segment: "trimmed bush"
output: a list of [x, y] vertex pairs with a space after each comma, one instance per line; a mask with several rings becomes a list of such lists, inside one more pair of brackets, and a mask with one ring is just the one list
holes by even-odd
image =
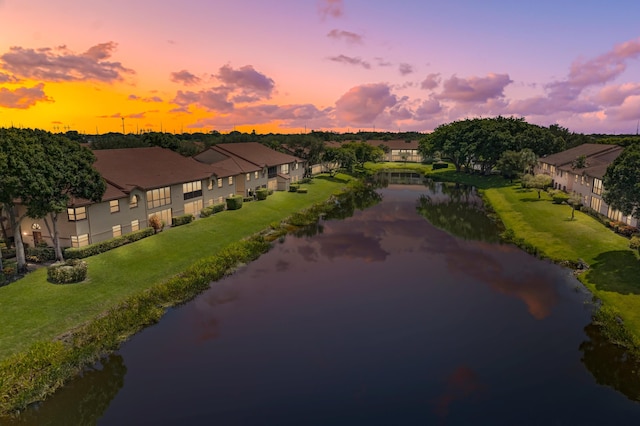
[[638, 236], [633, 236], [632, 238], [631, 236], [629, 247], [632, 249], [640, 249], [640, 237]]
[[439, 161], [432, 164], [432, 170], [445, 169], [449, 167], [448, 163]]
[[47, 276], [49, 281], [58, 284], [75, 283], [80, 282], [85, 280], [87, 275], [87, 265], [85, 261], [77, 259], [70, 259], [64, 262], [57, 262], [47, 268]]
[[40, 263], [48, 261], [55, 260], [55, 251], [53, 247], [39, 246], [37, 247], [31, 247], [26, 249], [25, 252], [28, 261], [35, 263]]
[[289, 187], [289, 192], [297, 192], [299, 188], [299, 186], [294, 184], [291, 184]]
[[569, 199], [569, 195], [565, 193], [561, 192], [558, 192], [552, 195], [552, 199], [554, 204], [561, 204], [568, 201]]
[[255, 191], [257, 200], [265, 200], [269, 194], [269, 190], [266, 188], [260, 188]]
[[226, 203], [228, 211], [229, 210], [237, 210], [241, 208], [243, 203], [243, 197], [238, 195], [237, 195], [226, 198]]
[[243, 202], [249, 202], [253, 201], [253, 197], [251, 196], [246, 196], [248, 197], [243, 197]]
[[190, 223], [195, 219], [193, 215], [191, 214], [186, 214], [181, 216], [175, 217], [172, 218], [172, 226], [178, 226]]
[[138, 231], [86, 246], [77, 248], [66, 248], [64, 252], [65, 259], [79, 259], [99, 254], [121, 246], [127, 244], [134, 242], [155, 234], [153, 227], [149, 227]]
[[308, 191], [308, 190], [305, 186], [305, 188], [300, 187], [302, 188], [298, 188], [297, 192], [300, 193], [304, 193], [305, 195]]
[[12, 258], [16, 256], [16, 252], [15, 248], [2, 248], [2, 257], [3, 259], [7, 259]]

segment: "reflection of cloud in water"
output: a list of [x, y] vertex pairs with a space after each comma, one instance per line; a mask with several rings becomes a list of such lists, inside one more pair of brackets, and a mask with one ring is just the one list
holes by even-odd
[[318, 258], [318, 254], [315, 248], [310, 245], [305, 245], [303, 246], [299, 246], [297, 250], [301, 257], [307, 262], [316, 262]]
[[521, 268], [518, 256], [529, 256], [516, 247], [508, 245], [492, 245], [492, 251], [483, 249], [489, 243], [477, 242], [466, 242], [459, 245], [458, 249], [447, 249], [447, 264], [452, 275], [468, 275], [479, 281], [486, 283], [494, 291], [521, 299], [527, 306], [529, 313], [536, 319], [543, 319], [550, 315], [552, 309], [558, 300], [558, 295], [552, 280], [540, 275], [550, 275], [547, 265], [541, 265], [534, 270]]
[[189, 324], [189, 329], [192, 330], [198, 343], [202, 343], [214, 339], [219, 336], [219, 322], [217, 318], [217, 311], [211, 308], [221, 304], [233, 302], [238, 299], [240, 293], [238, 288], [225, 281], [220, 281], [213, 284], [207, 292], [193, 302], [196, 309], [189, 310], [190, 314], [188, 318]]
[[463, 400], [472, 397], [476, 397], [486, 390], [486, 386], [481, 382], [478, 374], [467, 366], [462, 365], [455, 369], [452, 373], [446, 380], [445, 388], [442, 394], [433, 401], [434, 406], [434, 410], [438, 416], [443, 418], [448, 416], [451, 404], [457, 400]]
[[348, 233], [332, 234], [325, 233], [314, 238], [314, 244], [319, 244], [319, 252], [324, 256], [332, 260], [337, 258], [362, 259], [368, 262], [380, 262], [385, 260], [389, 253], [381, 248], [380, 243], [380, 239], [369, 237], [357, 232], [352, 232]]
[[284, 272], [288, 270], [290, 266], [290, 263], [281, 259], [278, 259], [275, 266], [276, 266], [276, 271], [280, 272]]

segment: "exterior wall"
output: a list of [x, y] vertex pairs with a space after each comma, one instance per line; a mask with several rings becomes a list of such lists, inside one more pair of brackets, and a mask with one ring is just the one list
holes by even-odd
[[207, 182], [206, 186], [203, 186], [203, 205], [206, 207], [211, 205], [224, 203], [226, 198], [232, 195], [236, 194], [236, 185], [237, 179], [240, 179], [240, 175], [233, 176], [233, 181], [230, 185], [228, 177], [219, 178], [221, 181], [221, 187], [218, 186], [218, 179], [214, 176], [211, 180], [211, 186]]
[[124, 197], [114, 201], [118, 201], [119, 207], [119, 211], [111, 213], [110, 201], [93, 204], [87, 207], [87, 220], [80, 221], [76, 222], [77, 230], [77, 235], [89, 234], [89, 244], [91, 244], [114, 238], [113, 227], [119, 225], [120, 227], [120, 234], [124, 235], [132, 232], [132, 221], [138, 220], [140, 230], [147, 226], [147, 217], [145, 213], [144, 197], [137, 191], [138, 201], [137, 207], [131, 207], [130, 202], [131, 197]]
[[418, 152], [418, 150], [408, 149], [392, 149], [389, 153], [385, 154], [385, 161], [402, 162], [422, 162], [422, 156]]

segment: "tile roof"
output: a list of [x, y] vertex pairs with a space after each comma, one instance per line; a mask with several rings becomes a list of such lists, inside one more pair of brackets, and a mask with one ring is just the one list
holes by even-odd
[[219, 145], [210, 147], [210, 149], [204, 151], [194, 156], [194, 159], [202, 163], [209, 165], [213, 173], [218, 177], [227, 177], [261, 170], [262, 167], [244, 159], [234, 155], [222, 149], [218, 148]]
[[215, 145], [215, 147], [224, 152], [234, 155], [261, 167], [266, 167], [297, 162], [303, 162], [303, 160], [294, 156], [276, 151], [266, 146], [256, 142], [247, 142], [245, 143], [232, 143]]
[[158, 147], [146, 147], [142, 148], [134, 148], [99, 150], [93, 151], [97, 159], [94, 166], [106, 181], [125, 193], [129, 193], [134, 188], [140, 188], [145, 190], [209, 178], [212, 173], [210, 167], [197, 161], [192, 158], [183, 156], [170, 150]]
[[612, 149], [606, 150], [591, 156], [587, 156], [586, 161], [586, 167], [579, 169], [572, 168], [572, 163], [570, 162], [560, 166], [559, 169], [570, 171], [574, 173], [582, 174], [602, 179], [608, 167], [622, 152], [624, 148], [613, 144]]
[[564, 151], [539, 158], [539, 161], [545, 163], [557, 166], [560, 166], [571, 163], [579, 157], [583, 155], [588, 158], [592, 156], [604, 153], [619, 148], [617, 145], [597, 144], [587, 143]]

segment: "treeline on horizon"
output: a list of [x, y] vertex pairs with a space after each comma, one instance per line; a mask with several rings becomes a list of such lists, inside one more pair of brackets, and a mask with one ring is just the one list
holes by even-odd
[[[306, 147], [313, 146], [327, 142], [350, 142], [403, 140], [408, 141], [423, 140], [434, 132], [393, 132], [360, 131], [356, 132], [312, 131], [308, 133], [292, 134], [244, 132], [234, 131], [225, 134], [215, 130], [208, 132], [180, 133], [156, 132], [124, 133], [114, 132], [102, 134], [88, 135], [72, 130], [58, 133], [74, 141], [88, 145], [95, 150], [157, 146], [173, 150], [185, 156], [192, 156], [216, 144], [248, 142], [258, 142], [276, 150], [301, 151]], [[587, 134], [572, 132], [568, 129], [556, 124], [547, 127], [529, 124], [522, 118], [494, 117], [496, 118], [478, 118], [462, 120], [444, 124], [434, 130], [436, 133], [439, 128], [472, 121], [490, 123], [505, 121], [545, 130], [563, 141], [562, 149], [568, 149], [586, 143], [611, 144], [626, 146], [632, 143], [640, 143], [640, 136], [629, 134]]]

